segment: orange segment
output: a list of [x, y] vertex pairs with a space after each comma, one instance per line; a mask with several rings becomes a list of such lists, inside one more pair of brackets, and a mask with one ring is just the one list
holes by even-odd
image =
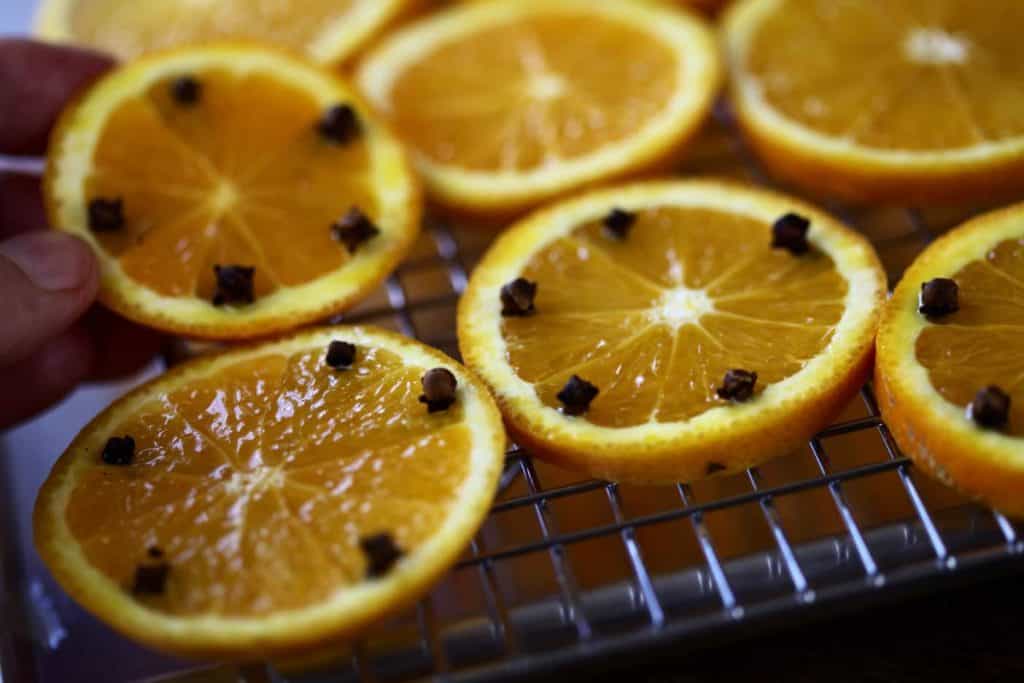
[[[530, 382], [542, 382], [570, 368], [594, 362], [598, 357], [607, 359], [627, 342], [632, 340], [637, 330], [646, 331], [649, 325], [643, 310], [614, 310], [608, 311], [569, 313], [546, 312], [539, 315], [503, 318], [502, 331], [507, 344], [508, 358], [520, 376]], [[557, 338], [558, 343], [547, 348], [545, 354], [537, 351]]]
[[[608, 347], [594, 358], [564, 368], [552, 376], [535, 382], [538, 397], [548, 406], [557, 407], [562, 404], [556, 397], [572, 375], [577, 374], [601, 388], [598, 399], [591, 403], [587, 419], [595, 424], [612, 427], [633, 426], [641, 418], [652, 414], [661, 394], [659, 378], [668, 362], [673, 343], [673, 330], [663, 325], [650, 326], [644, 325], [639, 332]], [[542, 344], [552, 342], [551, 336], [539, 340]], [[536, 355], [538, 346], [530, 349]]]
[[[926, 470], [944, 482], [1013, 516], [1024, 516], [1020, 492], [1024, 486], [1024, 363], [1021, 352], [1021, 334], [1024, 330], [1024, 207], [1018, 205], [975, 218], [938, 239], [915, 260], [894, 292], [879, 330], [876, 387], [881, 410], [900, 448]], [[936, 278], [950, 278], [957, 284], [959, 309], [944, 315], [925, 316], [919, 312], [921, 285]], [[974, 418], [968, 408], [988, 386], [997, 388], [1010, 399], [1005, 424]]]
[[374, 35], [413, 5], [409, 0], [276, 0], [272, 2], [255, 2], [249, 0], [147, 0], [141, 3], [132, 0], [48, 0], [42, 4], [37, 17], [37, 32], [46, 39], [74, 42], [112, 53], [125, 60], [164, 49], [221, 40], [241, 39], [283, 47], [295, 52], [304, 52], [316, 60], [331, 63], [344, 61]]
[[[599, 246], [571, 235], [554, 241], [542, 252], [537, 254], [525, 265], [522, 275], [533, 281], [542, 276], [549, 285], [537, 293], [538, 302], [544, 306], [544, 310], [554, 314], [614, 310], [626, 311], [647, 309], [656, 304], [662, 292], [642, 275], [617, 264], [616, 260]], [[609, 270], [628, 285], [609, 292], [606, 280], [596, 282], [591, 274], [596, 270]]]
[[1024, 124], [1017, 114], [1024, 109], [1024, 92], [1017, 86], [1024, 74], [1015, 27], [1024, 23], [1024, 7], [1014, 0], [998, 0], [975, 7], [953, 0], [882, 3], [866, 0], [826, 3], [803, 0], [743, 0], [728, 12], [726, 27], [740, 121], [769, 165], [783, 176], [812, 188], [859, 199], [888, 199], [904, 201], [965, 195], [1024, 187]]
[[[297, 651], [331, 637], [348, 635], [367, 622], [413, 600], [455, 559], [486, 513], [503, 461], [501, 421], [485, 389], [447, 357], [394, 334], [363, 328], [328, 328], [289, 339], [186, 364], [115, 404], [86, 429], [64, 455], [40, 494], [35, 527], [40, 551], [66, 590], [118, 629], [149, 644], [175, 652], [249, 657], [257, 643], [265, 655]], [[418, 399], [423, 372], [436, 366], [450, 368], [458, 382], [455, 406], [432, 414]], [[360, 543], [382, 532], [389, 535], [404, 557], [382, 577], [368, 576], [369, 561]], [[325, 363], [325, 349], [335, 338], [357, 344], [356, 363], [348, 370], [335, 370]], [[137, 569], [166, 562], [167, 581], [152, 595], [133, 592]], [[109, 437], [132, 436], [135, 456], [130, 464], [108, 464], [102, 455]]]
[[[598, 476], [637, 481], [680, 481], [727, 469], [738, 469], [793, 448], [827, 423], [860, 386], [868, 372], [878, 311], [886, 286], [871, 245], [823, 213], [789, 198], [712, 182], [635, 184], [591, 193], [536, 213], [512, 228], [497, 241], [474, 272], [458, 314], [459, 346], [469, 365], [491, 386], [517, 438], [545, 457]], [[798, 255], [772, 247], [772, 223], [790, 211], [810, 219], [810, 252]], [[502, 315], [501, 289], [520, 276], [537, 284], [533, 313], [524, 316]], [[739, 369], [758, 373], [752, 399], [742, 402], [727, 401], [717, 394], [728, 371]], [[573, 416], [562, 393], [575, 375], [598, 389], [582, 416]], [[614, 208], [630, 213], [634, 219], [625, 237], [611, 236], [603, 224]]]
[[579, 0], [504, 0], [465, 4], [429, 17], [389, 37], [366, 58], [359, 71], [359, 82], [377, 109], [386, 116], [413, 151], [436, 199], [454, 208], [487, 212], [515, 211], [591, 181], [646, 169], [665, 161], [694, 132], [710, 105], [717, 86], [718, 66], [712, 34], [698, 18], [662, 5], [635, 3], [592, 3]]
[[[369, 118], [344, 84], [289, 57], [250, 48], [224, 47], [199, 49], [155, 57], [124, 68], [103, 80], [63, 119], [53, 143], [48, 198], [56, 227], [82, 235], [95, 245], [105, 266], [103, 300], [121, 313], [154, 326], [195, 336], [230, 338], [267, 334], [340, 311], [383, 278], [409, 245], [418, 227], [418, 200], [415, 183], [397, 144]], [[214, 307], [215, 266], [254, 267], [254, 305]], [[352, 252], [333, 233], [332, 225], [355, 206], [382, 232]], [[342, 144], [326, 138], [317, 128], [326, 111], [341, 104], [356, 111], [356, 132]], [[101, 230], [90, 225], [87, 208], [94, 200], [121, 200], [124, 219], [122, 228]], [[194, 102], [179, 101], [173, 90], [181, 77], [193, 78], [199, 90]]]

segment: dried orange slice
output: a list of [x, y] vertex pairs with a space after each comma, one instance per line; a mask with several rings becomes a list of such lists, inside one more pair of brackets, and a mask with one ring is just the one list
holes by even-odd
[[[877, 320], [886, 289], [884, 274], [870, 243], [823, 212], [786, 196], [709, 181], [642, 183], [589, 193], [533, 214], [500, 237], [477, 266], [458, 311], [458, 340], [467, 364], [491, 387], [516, 438], [552, 461], [609, 479], [646, 482], [684, 481], [744, 468], [797, 447], [838, 413], [869, 375]], [[777, 237], [791, 248], [772, 248]]]
[[1016, 0], [992, 0], [982, 3], [965, 3], [960, 0], [934, 0], [909, 2], [781, 0], [744, 0], [733, 5], [723, 21], [732, 77], [732, 94], [739, 120], [763, 160], [775, 173], [805, 187], [855, 200], [881, 200], [903, 202], [985, 199], [1024, 189], [1024, 88], [1024, 62], [1019, 58], [1020, 27], [1024, 25], [1024, 4]]
[[419, 228], [420, 200], [417, 182], [402, 149], [341, 80], [290, 56], [264, 49], [226, 45], [187, 49], [141, 59], [106, 76], [63, 116], [52, 139], [45, 188], [51, 225], [89, 241], [102, 264], [101, 301], [125, 316], [154, 327], [194, 337], [245, 338], [278, 332], [342, 311], [379, 283], [412, 245]]
[[[1007, 513], [1024, 517], [1024, 354], [1020, 353], [1024, 329], [1024, 204], [976, 218], [937, 240], [914, 261], [897, 287], [883, 317], [879, 333], [876, 389], [881, 411], [900, 448], [926, 470], [948, 484]], [[1008, 411], [1001, 411], [999, 392], [1009, 399]]]
[[697, 129], [709, 109], [718, 86], [720, 69], [714, 35], [701, 18], [659, 3], [590, 2], [585, 0], [505, 0], [456, 6], [408, 26], [384, 39], [361, 63], [357, 79], [368, 99], [407, 142], [433, 196], [440, 203], [465, 213], [500, 214], [521, 210], [584, 184], [641, 171], [667, 162]]
[[37, 16], [36, 31], [40, 37], [54, 41], [74, 43], [105, 51], [125, 60], [169, 48], [215, 41], [243, 39], [274, 45], [302, 53], [321, 63], [343, 62], [413, 5], [416, 0], [276, 0], [272, 2], [255, 2], [251, 0], [65, 0], [44, 0]]
[[[447, 356], [391, 332], [361, 327], [328, 327], [280, 341], [186, 363], [116, 402], [85, 428], [59, 460], [38, 495], [35, 514], [35, 540], [43, 560], [70, 595], [117, 630], [152, 647], [178, 654], [239, 658], [291, 655], [357, 632], [362, 626], [416, 600], [456, 559], [488, 512], [502, 466], [504, 441], [500, 417], [484, 385]], [[452, 403], [424, 405], [421, 377], [436, 367], [447, 369], [456, 382]]]

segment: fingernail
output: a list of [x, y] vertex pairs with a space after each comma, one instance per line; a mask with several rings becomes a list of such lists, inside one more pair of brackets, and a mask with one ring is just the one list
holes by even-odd
[[20, 235], [0, 243], [0, 253], [14, 263], [40, 289], [53, 292], [76, 289], [85, 285], [93, 275], [94, 259], [89, 247], [81, 239], [58, 232], [35, 232]]

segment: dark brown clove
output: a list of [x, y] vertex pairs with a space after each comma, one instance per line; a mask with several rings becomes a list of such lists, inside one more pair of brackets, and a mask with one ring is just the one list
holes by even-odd
[[809, 250], [809, 244], [807, 240], [807, 235], [811, 222], [803, 216], [793, 213], [787, 213], [778, 219], [773, 225], [773, 232], [772, 247], [786, 249], [796, 256], [805, 253]]
[[380, 234], [379, 228], [357, 207], [351, 207], [342, 218], [332, 225], [332, 231], [336, 240], [344, 244], [349, 253], [355, 253], [360, 246], [364, 243]]
[[457, 381], [453, 373], [445, 368], [434, 368], [423, 375], [421, 382], [424, 392], [419, 398], [420, 402], [425, 403], [428, 407], [428, 412], [433, 413], [448, 409], [456, 400]]
[[103, 462], [109, 465], [124, 466], [132, 464], [134, 458], [135, 444], [133, 437], [129, 436], [122, 437], [113, 437], [109, 438], [102, 452], [102, 458]]
[[730, 369], [725, 373], [722, 385], [716, 389], [716, 393], [720, 398], [737, 402], [743, 402], [748, 400], [752, 397], [758, 376], [757, 373], [741, 369]]
[[358, 137], [361, 131], [361, 126], [355, 111], [349, 104], [338, 104], [328, 109], [317, 124], [317, 130], [326, 140], [339, 145], [348, 143]]
[[174, 100], [179, 104], [186, 106], [191, 106], [197, 104], [201, 98], [202, 90], [202, 85], [196, 78], [190, 75], [185, 75], [175, 79], [171, 85], [171, 93]]
[[334, 369], [339, 370], [350, 368], [355, 360], [357, 347], [351, 343], [339, 340], [333, 340], [329, 345], [325, 357], [325, 363], [330, 367]]
[[626, 239], [636, 220], [636, 214], [619, 208], [613, 208], [603, 220], [603, 224], [606, 234], [615, 239], [620, 240]]
[[936, 278], [922, 283], [919, 298], [919, 312], [929, 317], [939, 317], [951, 314], [959, 310], [959, 287], [954, 280], [947, 278]]
[[537, 291], [537, 283], [521, 277], [513, 280], [503, 286], [500, 291], [500, 297], [502, 305], [501, 315], [506, 317], [525, 316], [535, 313], [535, 299]]
[[165, 592], [166, 584], [170, 570], [170, 565], [164, 562], [149, 564], [141, 564], [136, 567], [133, 584], [132, 592], [137, 595], [161, 595]]
[[404, 554], [402, 550], [397, 546], [390, 533], [384, 532], [360, 539], [360, 546], [367, 559], [367, 565], [366, 574], [368, 578], [379, 578], [387, 574], [391, 569]]
[[981, 427], [993, 429], [1000, 429], [1006, 426], [1009, 420], [1009, 413], [1011, 401], [1010, 396], [996, 386], [992, 385], [979, 390], [967, 409], [967, 416]]
[[599, 389], [591, 383], [577, 375], [572, 376], [557, 395], [557, 399], [563, 404], [562, 410], [566, 415], [578, 416], [587, 412], [591, 403], [599, 393]]
[[100, 198], [93, 198], [88, 205], [88, 219], [90, 229], [95, 232], [114, 232], [123, 228], [125, 223], [123, 208], [123, 200], [119, 198], [110, 199]]
[[232, 265], [227, 266], [215, 265], [214, 269], [216, 277], [216, 289], [213, 299], [213, 304], [218, 307], [227, 304], [251, 304], [254, 300], [254, 277], [255, 269], [251, 267]]

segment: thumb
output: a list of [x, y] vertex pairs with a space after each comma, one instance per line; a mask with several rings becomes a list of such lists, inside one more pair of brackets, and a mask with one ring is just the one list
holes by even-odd
[[90, 248], [80, 239], [58, 232], [36, 232], [20, 235], [0, 243], [0, 356], [0, 367], [5, 367], [24, 359], [69, 328], [89, 306], [95, 297], [98, 289], [98, 269]]

